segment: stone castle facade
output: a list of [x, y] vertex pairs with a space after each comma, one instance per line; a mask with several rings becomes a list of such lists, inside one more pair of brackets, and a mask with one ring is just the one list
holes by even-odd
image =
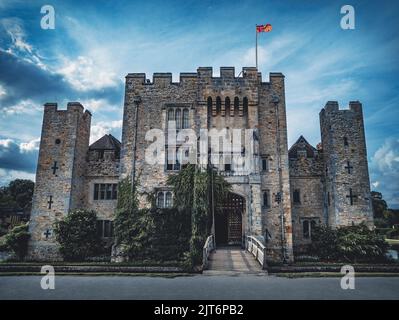
[[[122, 143], [109, 134], [89, 146], [91, 113], [79, 103], [69, 103], [66, 110], [59, 110], [54, 103], [45, 103], [43, 124], [30, 226], [29, 259], [48, 260], [59, 259], [53, 228], [53, 223], [67, 214], [70, 209], [83, 208], [96, 210], [99, 218], [98, 229], [102, 236], [112, 242], [113, 237], [112, 222], [117, 200], [117, 182], [127, 177], [137, 179], [141, 206], [148, 205], [144, 194], [155, 192], [158, 206], [169, 207], [173, 205], [173, 195], [166, 183], [167, 176], [180, 170], [183, 165], [171, 150], [179, 149], [184, 143], [165, 140], [164, 163], [150, 164], [146, 159], [146, 151], [151, 142], [146, 135], [149, 130], [158, 129], [166, 133], [173, 122], [178, 132], [190, 128], [199, 138], [204, 130], [224, 130], [230, 140], [232, 129], [245, 129], [251, 132], [251, 146], [233, 151], [219, 163], [213, 164], [232, 186], [232, 191], [215, 220], [215, 237], [218, 245], [240, 244], [244, 235], [255, 235], [267, 245], [268, 260], [293, 261], [294, 252], [302, 252], [310, 242], [313, 225], [324, 223], [334, 227], [365, 222], [371, 226], [373, 222], [362, 107], [358, 101], [350, 102], [349, 109], [340, 110], [337, 102], [329, 101], [320, 113], [321, 142], [315, 149], [302, 136], [288, 149], [284, 75], [280, 73], [270, 73], [268, 81], [264, 81], [256, 68], [244, 68], [237, 78], [233, 67], [221, 67], [219, 77], [213, 77], [212, 68], [199, 67], [196, 73], [180, 73], [180, 82], [173, 82], [171, 73], [154, 73], [152, 83], [144, 73], [131, 73], [126, 76], [125, 95], [122, 135]], [[252, 164], [251, 169], [235, 170], [234, 158], [241, 155], [250, 157], [245, 160]], [[214, 157], [213, 151], [209, 149], [209, 156]]]

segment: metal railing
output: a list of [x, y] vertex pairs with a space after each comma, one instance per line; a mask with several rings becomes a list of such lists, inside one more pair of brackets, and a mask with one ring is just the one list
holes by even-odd
[[266, 248], [264, 244], [253, 236], [245, 236], [245, 249], [252, 254], [262, 267], [262, 269], [266, 269], [267, 268], [266, 255]]
[[211, 252], [215, 249], [215, 244], [214, 237], [215, 236], [211, 235], [206, 239], [206, 241], [203, 248], [203, 268], [204, 270], [207, 269], [208, 265], [209, 256]]

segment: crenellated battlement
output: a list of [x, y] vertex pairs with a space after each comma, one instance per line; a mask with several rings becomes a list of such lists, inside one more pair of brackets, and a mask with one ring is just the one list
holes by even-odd
[[44, 110], [46, 113], [53, 112], [77, 112], [84, 115], [84, 117], [91, 117], [92, 115], [90, 111], [86, 109], [85, 111], [83, 105], [79, 102], [68, 102], [67, 104], [67, 108], [65, 109], [58, 109], [58, 103], [54, 102], [48, 102], [44, 104]]
[[[163, 85], [182, 85], [196, 81], [210, 82], [213, 81], [236, 81], [240, 82], [250, 80], [262, 83], [262, 74], [254, 67], [243, 67], [240, 73], [236, 77], [235, 68], [233, 67], [220, 67], [219, 77], [214, 75], [212, 67], [199, 67], [196, 72], [184, 72], [179, 74], [179, 82], [173, 82], [172, 73], [168, 72], [162, 73], [154, 73], [152, 77], [152, 82], [145, 73], [130, 73], [126, 75], [126, 83], [135, 86], [145, 86], [152, 85], [156, 86]], [[270, 73], [270, 80], [277, 78], [285, 78], [281, 73]]]
[[362, 114], [362, 104], [358, 101], [350, 101], [349, 104], [349, 108], [342, 109], [341, 110], [337, 101], [328, 101], [323, 109], [321, 110], [320, 115], [323, 116], [327, 114], [332, 114], [348, 112], [353, 112], [357, 113]]

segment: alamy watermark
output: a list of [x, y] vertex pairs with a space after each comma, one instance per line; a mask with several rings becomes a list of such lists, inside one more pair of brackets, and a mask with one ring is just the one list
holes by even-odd
[[54, 267], [50, 265], [46, 265], [41, 267], [41, 273], [46, 275], [42, 277], [40, 283], [42, 289], [45, 290], [49, 290], [47, 289], [54, 290], [55, 288], [55, 274]]

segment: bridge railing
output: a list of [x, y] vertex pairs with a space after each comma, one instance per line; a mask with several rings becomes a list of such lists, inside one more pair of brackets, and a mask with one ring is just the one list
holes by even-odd
[[250, 236], [246, 235], [245, 238], [245, 249], [252, 254], [262, 267], [262, 269], [266, 269], [267, 268], [266, 255], [266, 248], [264, 244], [253, 236]]
[[206, 241], [203, 248], [203, 268], [204, 270], [207, 269], [208, 265], [209, 257], [210, 253], [215, 249], [215, 244], [214, 237], [215, 236], [211, 235], [206, 239]]

